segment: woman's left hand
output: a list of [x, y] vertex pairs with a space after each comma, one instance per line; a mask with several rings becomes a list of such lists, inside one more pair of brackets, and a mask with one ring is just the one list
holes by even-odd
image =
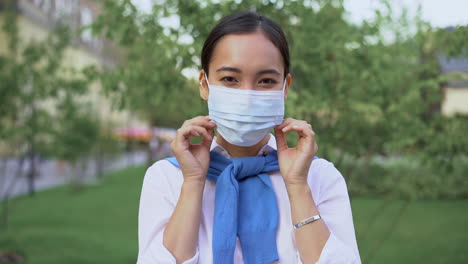
[[[274, 128], [277, 145], [278, 159], [281, 173], [285, 182], [286, 186], [297, 185], [306, 185], [307, 183], [308, 172], [311, 165], [312, 161], [318, 150], [318, 147], [315, 141], [315, 134], [310, 124], [305, 121], [291, 118], [286, 118], [282, 124]], [[295, 130], [299, 137], [297, 146], [293, 148], [289, 148], [286, 139], [285, 134]]]

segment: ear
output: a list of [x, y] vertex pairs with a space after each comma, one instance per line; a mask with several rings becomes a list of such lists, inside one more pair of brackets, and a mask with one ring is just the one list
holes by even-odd
[[291, 74], [289, 72], [288, 75], [286, 77], [286, 84], [284, 94], [284, 100], [288, 99], [287, 98], [288, 93], [290, 85], [291, 85], [292, 81], [292, 79], [293, 79]]
[[205, 73], [203, 69], [200, 71], [199, 78], [199, 84], [200, 96], [203, 100], [207, 101], [208, 100], [209, 90], [208, 84], [205, 77]]

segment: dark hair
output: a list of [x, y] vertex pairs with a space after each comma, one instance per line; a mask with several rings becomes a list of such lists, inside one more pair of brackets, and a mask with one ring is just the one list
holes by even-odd
[[223, 18], [211, 31], [204, 43], [201, 54], [201, 61], [202, 67], [208, 76], [209, 65], [213, 51], [218, 41], [224, 36], [229, 34], [252, 33], [261, 30], [266, 36], [279, 50], [282, 56], [284, 64], [284, 78], [289, 72], [290, 60], [288, 43], [284, 33], [279, 25], [272, 20], [266, 17], [250, 11], [243, 11], [234, 13]]

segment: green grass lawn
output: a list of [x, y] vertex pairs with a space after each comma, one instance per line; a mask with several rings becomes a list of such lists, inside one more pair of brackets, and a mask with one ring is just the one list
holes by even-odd
[[[7, 230], [0, 230], [0, 250], [14, 250], [23, 254], [27, 259], [26, 263], [70, 263], [135, 263], [137, 252], [137, 219], [139, 195], [144, 172], [144, 168], [130, 168], [108, 176], [103, 184], [86, 187], [82, 192], [74, 193], [66, 186], [38, 193], [34, 198], [24, 197], [11, 201], [10, 225]], [[380, 199], [353, 198], [352, 202], [355, 225], [362, 259], [364, 263], [468, 263], [468, 233], [465, 226], [468, 222], [468, 200], [444, 201], [412, 201], [402, 213], [403, 201], [387, 201]], [[395, 219], [399, 220], [393, 230]]]

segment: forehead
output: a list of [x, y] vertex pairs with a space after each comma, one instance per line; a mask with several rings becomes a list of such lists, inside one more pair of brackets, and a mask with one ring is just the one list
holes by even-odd
[[283, 72], [284, 68], [283, 61], [281, 54], [277, 47], [261, 32], [252, 32], [254, 33], [236, 34], [230, 34], [221, 38], [216, 45], [211, 58], [210, 67], [210, 72], [215, 71], [217, 68], [225, 66], [236, 67], [242, 70], [242, 72], [254, 72], [268, 68], [274, 68], [280, 72]]

